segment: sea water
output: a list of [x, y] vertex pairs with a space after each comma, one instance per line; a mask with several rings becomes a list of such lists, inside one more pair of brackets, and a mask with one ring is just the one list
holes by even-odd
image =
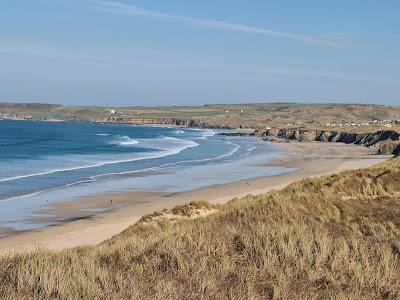
[[130, 191], [152, 191], [179, 192], [217, 184], [222, 184], [262, 176], [274, 175], [291, 171], [291, 169], [266, 167], [259, 164], [281, 154], [281, 150], [276, 146], [261, 141], [254, 137], [230, 137], [222, 135], [220, 131], [200, 129], [80, 123], [29, 121], [15, 121], [1, 120], [0, 125], [0, 226], [20, 230], [39, 228], [50, 224], [40, 224], [30, 221], [35, 215], [35, 211], [42, 210], [46, 203], [57, 201], [66, 201], [102, 193]]

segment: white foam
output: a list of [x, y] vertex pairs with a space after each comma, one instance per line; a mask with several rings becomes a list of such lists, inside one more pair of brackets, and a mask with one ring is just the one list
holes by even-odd
[[216, 133], [214, 130], [208, 129], [190, 129], [193, 131], [199, 131], [201, 132], [201, 136], [197, 136], [192, 139], [199, 140], [205, 140], [217, 134]]
[[211, 137], [215, 135], [216, 133], [215, 131], [208, 129], [206, 129], [203, 133], [203, 137]]
[[0, 202], [9, 202], [9, 201], [21, 199], [37, 195], [59, 189], [67, 188], [67, 187], [85, 183], [89, 183], [93, 181], [93, 180], [90, 179], [90, 180], [79, 181], [67, 184], [62, 186], [50, 188], [38, 191], [32, 193], [14, 197], [3, 199], [0, 200]]
[[116, 136], [116, 139], [110, 143], [112, 144], [124, 146], [128, 146], [135, 145], [139, 143], [137, 140], [133, 139], [128, 136]]
[[[148, 159], [154, 159], [177, 154], [188, 148], [195, 147], [200, 145], [192, 141], [188, 140], [179, 139], [171, 137], [164, 137], [160, 139], [143, 139], [145, 145], [144, 146], [146, 149], [146, 143], [148, 143], [147, 148], [155, 149], [160, 151], [153, 152], [149, 152], [144, 154], [140, 153], [142, 156], [118, 160], [97, 162], [92, 164], [80, 166], [65, 168], [50, 170], [42, 172], [35, 173], [10, 177], [0, 179], [0, 182], [6, 182], [39, 176], [41, 176], [69, 171], [73, 171], [77, 170], [88, 169], [107, 165], [123, 163], [131, 162]], [[164, 139], [170, 141], [170, 145], [160, 145], [159, 142]]]
[[[179, 164], [185, 163], [198, 162], [206, 162], [223, 159], [231, 156], [239, 150], [241, 146], [228, 141], [228, 143], [234, 146], [232, 150], [227, 153], [223, 154], [219, 156], [210, 158], [194, 160], [179, 161], [171, 163], [167, 163], [159, 166], [136, 170], [134, 171], [121, 172], [102, 174], [92, 176], [87, 180], [79, 181], [61, 186], [42, 190], [38, 191], [28, 194], [5, 199], [0, 200], [0, 202], [6, 202], [14, 200], [21, 199], [37, 195], [59, 189], [61, 189], [76, 185], [88, 183], [93, 182], [98, 178], [110, 176], [133, 174], [147, 171], [164, 169], [169, 167], [173, 167]], [[176, 154], [188, 148], [198, 146], [198, 144], [192, 141], [173, 138], [171, 137], [163, 137], [163, 139], [169, 140], [177, 142], [186, 143], [185, 147], [178, 149], [173, 150], [165, 151], [164, 155], [156, 155], [143, 157], [126, 161], [120, 161], [107, 163], [96, 165], [99, 166], [124, 162], [136, 161], [139, 160], [157, 158]], [[72, 170], [88, 168], [95, 167], [95, 166], [87, 166], [76, 168], [64, 169], [21, 176], [5, 179], [0, 180], [0, 181], [9, 181], [24, 178], [37, 176]]]
[[110, 136], [110, 134], [102, 133], [98, 133], [100, 134], [96, 134], [96, 136]]
[[118, 172], [96, 175], [89, 178], [94, 179], [109, 176], [118, 175], [122, 175], [133, 174], [141, 172], [156, 170], [164, 169], [168, 167], [173, 167], [180, 164], [184, 163], [201, 162], [207, 162], [211, 161], [218, 160], [229, 157], [236, 153], [240, 148], [240, 146], [231, 142], [226, 142], [234, 146], [232, 150], [225, 154], [215, 157], [202, 159], [192, 160], [186, 160], [169, 163], [164, 164], [159, 166], [142, 169], [133, 171]]
[[248, 151], [240, 156], [244, 157], [245, 156], [249, 156], [255, 149], [256, 151], [256, 147], [249, 147], [251, 148], [246, 148], [246, 151]]
[[[140, 141], [140, 144], [148, 148], [164, 150], [172, 150], [175, 148], [185, 147], [185, 149], [199, 146], [199, 144], [191, 140], [181, 139], [174, 137], [164, 136], [162, 135], [158, 137], [160, 138], [154, 139], [144, 139]], [[162, 144], [163, 140], [167, 142], [167, 144]]]

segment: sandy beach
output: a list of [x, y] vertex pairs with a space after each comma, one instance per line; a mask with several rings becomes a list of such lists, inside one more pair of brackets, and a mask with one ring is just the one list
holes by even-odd
[[[279, 145], [287, 151], [287, 155], [265, 163], [265, 165], [282, 166], [295, 168], [298, 170], [291, 173], [274, 176], [257, 178], [223, 185], [216, 185], [188, 192], [169, 194], [157, 192], [138, 192], [116, 193], [87, 198], [79, 200], [55, 204], [50, 210], [54, 213], [54, 217], [62, 218], [66, 221], [60, 225], [48, 227], [44, 229], [19, 233], [0, 239], [0, 253], [5, 253], [27, 251], [41, 247], [53, 250], [67, 249], [72, 247], [98, 244], [119, 233], [136, 222], [143, 216], [152, 212], [194, 201], [205, 200], [212, 203], [222, 204], [236, 197], [240, 198], [250, 194], [254, 195], [264, 193], [274, 189], [280, 189], [295, 181], [310, 177], [334, 173], [345, 170], [364, 168], [388, 159], [388, 156], [377, 156], [372, 154], [371, 150], [360, 146], [329, 143], [283, 143]], [[89, 210], [96, 207], [97, 213]]]

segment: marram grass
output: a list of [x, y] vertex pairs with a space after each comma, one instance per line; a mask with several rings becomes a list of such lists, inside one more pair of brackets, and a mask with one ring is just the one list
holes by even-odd
[[[195, 219], [185, 218], [172, 221], [159, 219], [155, 221], [149, 216], [108, 241], [98, 246], [77, 248], [58, 252], [52, 252], [39, 249], [32, 253], [0, 258], [0, 299], [400, 299], [400, 157], [371, 168], [301, 181], [281, 190], [258, 196], [249, 196], [218, 207], [192, 203], [191, 207], [216, 210], [214, 214]], [[171, 213], [190, 216], [190, 211], [184, 207], [180, 207]]]

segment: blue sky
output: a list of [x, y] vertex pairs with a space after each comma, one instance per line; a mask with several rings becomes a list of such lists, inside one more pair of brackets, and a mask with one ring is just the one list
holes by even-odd
[[190, 1], [186, 0], [2, 0], [0, 4], [0, 101], [41, 102], [88, 105], [192, 105], [212, 103], [267, 102], [282, 101], [305, 102], [352, 102], [400, 104], [400, 0], [306, 0], [300, 1], [290, 0], [217, 0]]

